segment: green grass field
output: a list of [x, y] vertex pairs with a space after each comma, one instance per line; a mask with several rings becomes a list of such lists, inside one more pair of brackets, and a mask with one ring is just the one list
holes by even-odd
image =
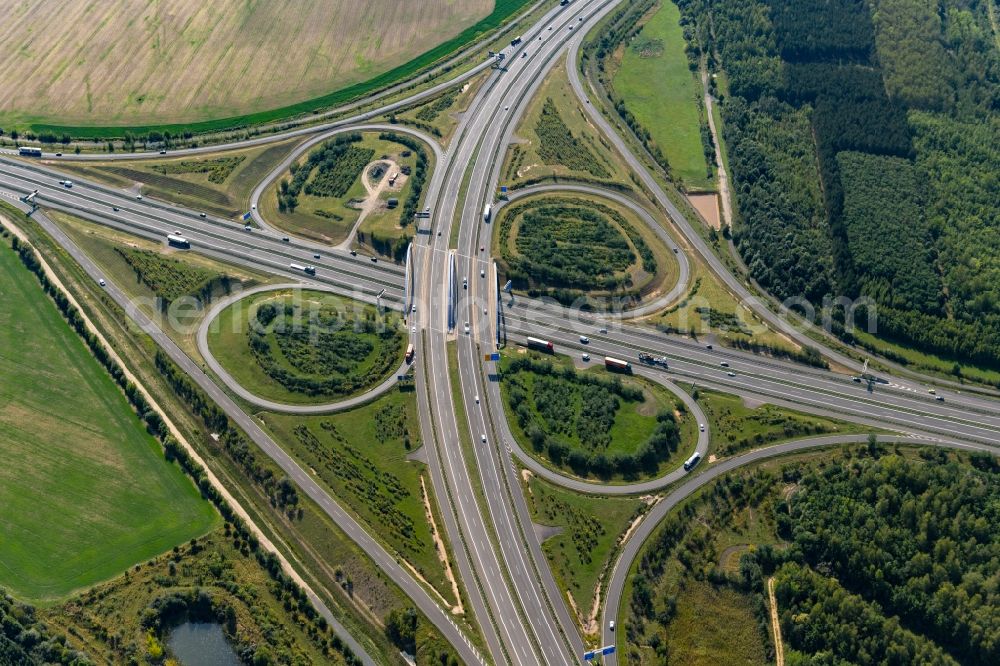
[[592, 610], [595, 590], [599, 576], [607, 564], [613, 548], [642, 506], [642, 500], [629, 497], [608, 497], [584, 495], [561, 488], [531, 475], [525, 484], [526, 494], [534, 523], [561, 528], [559, 533], [547, 538], [542, 546], [557, 578], [573, 598], [576, 612], [585, 631], [589, 633], [588, 620]]
[[[367, 405], [342, 413], [304, 417], [291, 415], [266, 413], [262, 416], [266, 425], [298, 460], [312, 470], [324, 485], [378, 534], [381, 539], [404, 557], [451, 603], [455, 602], [432, 538], [430, 524], [426, 517], [421, 481], [426, 469], [424, 463], [407, 460], [407, 456], [422, 446], [414, 392], [393, 391]], [[431, 492], [430, 478], [424, 478], [427, 490]], [[436, 517], [438, 528], [443, 530], [443, 523]]]
[[107, 373], [90, 354], [13, 252], [0, 246], [0, 420], [0, 452], [4, 461], [0, 474], [0, 506], [4, 506], [0, 530], [0, 584], [22, 599], [48, 602], [118, 574], [135, 563], [154, 556], [219, 524], [219, 517], [178, 467], [165, 461], [159, 444], [145, 429]]
[[699, 100], [702, 94], [701, 86], [688, 66], [678, 8], [669, 0], [662, 0], [662, 5], [647, 21], [638, 35], [625, 46], [620, 66], [613, 79], [614, 88], [625, 101], [626, 105], [664, 153], [675, 176], [690, 188], [712, 187], [712, 179], [706, 176], [706, 163], [701, 141]]
[[[380, 382], [402, 362], [405, 343], [399, 316], [394, 313], [386, 315], [385, 324], [388, 338], [377, 332], [357, 331], [342, 326], [345, 321], [375, 321], [376, 313], [374, 307], [327, 293], [306, 291], [271, 291], [252, 295], [234, 303], [222, 311], [210, 326], [207, 343], [214, 356], [244, 388], [261, 397], [293, 404], [319, 403], [362, 393]], [[275, 372], [265, 367], [251, 348], [249, 321], [257, 321], [258, 308], [269, 303], [284, 311], [286, 305], [293, 308], [294, 315], [282, 314], [263, 328], [263, 339], [275, 368], [288, 374], [289, 379], [282, 381]], [[323, 382], [332, 378], [342, 379], [343, 386], [324, 385], [314, 390], [297, 384], [297, 380]]]

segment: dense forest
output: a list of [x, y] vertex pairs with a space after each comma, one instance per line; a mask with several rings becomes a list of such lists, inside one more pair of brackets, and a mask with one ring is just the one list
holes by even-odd
[[[820, 666], [863, 664], [1000, 664], [1000, 541], [994, 527], [1000, 519], [1000, 465], [995, 457], [978, 453], [963, 461], [943, 451], [923, 449], [918, 456], [891, 451], [874, 441], [825, 461], [784, 465], [780, 470], [746, 470], [726, 476], [670, 516], [642, 551], [632, 587], [625, 629], [633, 645], [654, 647], [655, 661], [644, 648], [630, 650], [631, 663], [675, 663], [671, 649], [685, 609], [707, 586], [717, 591], [718, 598], [742, 599], [757, 620], [760, 640], [770, 645], [767, 580], [773, 580], [786, 664]], [[725, 545], [749, 538], [734, 568], [724, 562]], [[742, 533], [735, 523], [748, 516], [756, 516]], [[734, 650], [728, 663], [743, 662], [746, 655]], [[713, 611], [724, 615], [732, 609], [718, 606]]]
[[1000, 54], [985, 0], [678, 0], [689, 48], [705, 58], [708, 67], [725, 73], [729, 92], [720, 99], [738, 216], [733, 231], [735, 242], [754, 278], [781, 299], [804, 296], [819, 307], [825, 297], [866, 297], [877, 306], [877, 336], [960, 361], [1000, 369], [1000, 114]]

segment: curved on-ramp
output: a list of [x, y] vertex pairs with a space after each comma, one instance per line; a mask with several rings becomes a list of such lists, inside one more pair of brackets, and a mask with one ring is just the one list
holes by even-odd
[[230, 391], [247, 402], [270, 411], [303, 415], [330, 413], [348, 410], [370, 402], [393, 388], [397, 385], [397, 376], [409, 372], [409, 364], [404, 360], [399, 367], [380, 384], [361, 394], [330, 403], [297, 405], [273, 401], [254, 394], [241, 385], [215, 358], [208, 345], [208, 333], [212, 324], [223, 310], [239, 300], [264, 292], [287, 290], [304, 290], [334, 292], [320, 285], [296, 283], [287, 283], [275, 285], [263, 285], [242, 291], [216, 302], [205, 316], [197, 331], [197, 344], [199, 352], [208, 366]]
[[384, 123], [359, 124], [341, 125], [317, 135], [297, 146], [257, 184], [251, 195], [251, 214], [255, 222], [262, 228], [278, 233], [284, 232], [267, 222], [259, 212], [259, 200], [264, 191], [289, 168], [289, 166], [303, 154], [317, 145], [339, 134], [376, 131], [381, 132], [391, 132], [410, 135], [424, 142], [434, 154], [435, 165], [440, 164], [443, 152], [439, 143], [428, 134], [420, 130], [398, 124]]
[[[615, 484], [590, 481], [570, 476], [546, 465], [523, 448], [511, 430], [507, 411], [504, 407], [499, 382], [488, 382], [489, 398], [492, 404], [500, 406], [503, 417], [495, 420], [500, 432], [510, 451], [520, 458], [522, 465], [530, 470], [536, 475], [556, 485], [578, 492], [601, 495], [628, 495], [654, 492], [675, 482], [688, 474], [681, 466], [659, 477], [635, 483]], [[695, 450], [704, 460], [708, 451], [710, 433], [706, 416], [698, 403], [689, 395], [677, 386], [663, 377], [661, 373], [651, 372], [641, 368], [635, 368], [634, 373], [656, 383], [670, 391], [682, 401], [691, 416], [698, 423], [706, 425], [704, 430], [699, 430]]]
[[[587, 184], [567, 182], [537, 185], [515, 190], [508, 193], [507, 201], [499, 200], [493, 205], [497, 214], [504, 205], [529, 197], [547, 193], [572, 192], [607, 199], [630, 209], [657, 235], [667, 248], [675, 251], [672, 255], [678, 263], [679, 273], [677, 281], [669, 291], [653, 300], [628, 310], [615, 313], [615, 319], [634, 319], [652, 314], [669, 306], [687, 293], [690, 281], [690, 263], [685, 253], [678, 251], [677, 243], [666, 229], [658, 223], [648, 209], [633, 199], [614, 189]], [[595, 319], [603, 319], [602, 313], [591, 313]]]

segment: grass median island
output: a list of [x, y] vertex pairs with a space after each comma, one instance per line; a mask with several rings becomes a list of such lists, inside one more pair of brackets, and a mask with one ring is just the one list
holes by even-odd
[[519, 201], [503, 209], [496, 227], [499, 251], [499, 266], [502, 280], [511, 279], [515, 289], [531, 296], [550, 296], [567, 304], [584, 297], [595, 299], [637, 299], [661, 289], [676, 275], [677, 264], [662, 242], [631, 210], [601, 198], [586, 196], [538, 196]]
[[513, 432], [525, 449], [548, 465], [584, 478], [604, 480], [632, 480], [658, 476], [683, 457], [694, 444], [694, 423], [682, 403], [666, 390], [638, 377], [608, 376], [601, 367], [583, 371], [575, 370], [567, 357], [544, 357], [535, 351], [504, 358], [502, 365], [502, 393]]
[[248, 210], [251, 193], [260, 181], [303, 139], [297, 138], [263, 146], [178, 158], [166, 157], [120, 162], [60, 162], [59, 169], [115, 187], [126, 189], [140, 187], [143, 194], [221, 217], [234, 218]]
[[547, 527], [542, 547], [557, 579], [570, 595], [574, 611], [586, 635], [594, 633], [600, 628], [595, 606], [597, 587], [619, 539], [629, 526], [644, 510], [644, 501], [633, 497], [614, 497], [586, 495], [560, 488], [525, 471], [523, 478], [529, 508], [534, 522]]
[[564, 58], [549, 73], [525, 113], [515, 133], [520, 140], [512, 144], [506, 154], [500, 183], [515, 188], [543, 182], [570, 180], [603, 184], [622, 190], [631, 189], [630, 171], [607, 141], [594, 127], [569, 84]]
[[234, 303], [224, 309], [210, 326], [208, 337], [209, 349], [222, 366], [246, 389], [263, 398], [296, 404], [330, 401], [362, 393], [382, 382], [402, 361], [405, 343], [404, 329], [398, 313], [379, 315], [374, 307], [322, 292], [287, 290], [255, 294]]
[[117, 386], [69, 327], [6, 242], [0, 246], [0, 288], [5, 296], [0, 303], [0, 452], [5, 463], [0, 471], [0, 501], [4, 517], [0, 533], [0, 583], [18, 597], [29, 601], [50, 601], [118, 574], [129, 567], [211, 529], [220, 518], [178, 467], [166, 462], [158, 442], [147, 432]]
[[[368, 404], [343, 413], [303, 417], [294, 415], [267, 413], [262, 416], [268, 428], [342, 503], [373, 529], [382, 541], [405, 558], [451, 604], [456, 603], [434, 542], [435, 537], [445, 539], [443, 534], [434, 534], [426, 512], [425, 495], [431, 492], [430, 479], [425, 476], [425, 465], [408, 457], [422, 446], [415, 394], [411, 391], [392, 391]], [[440, 530], [444, 525], [436, 514], [434, 520]], [[437, 507], [432, 496], [427, 496], [430, 506]]]
[[261, 198], [260, 212], [270, 223], [297, 235], [335, 244], [347, 238], [357, 223], [361, 222], [354, 246], [399, 259], [413, 231], [408, 232], [427, 178], [428, 152], [422, 142], [404, 134], [392, 132], [376, 133], [352, 132], [338, 135], [305, 153], [292, 163], [289, 169], [266, 188]]

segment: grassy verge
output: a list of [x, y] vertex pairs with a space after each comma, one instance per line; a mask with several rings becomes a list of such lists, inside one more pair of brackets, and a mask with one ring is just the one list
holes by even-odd
[[546, 181], [561, 180], [589, 181], [620, 189], [631, 189], [629, 172], [610, 145], [590, 123], [583, 109], [569, 85], [564, 58], [549, 73], [530, 104], [514, 135], [522, 140], [512, 145], [505, 157], [500, 184], [515, 188]]
[[456, 604], [444, 572], [425, 511], [422, 487], [428, 488], [424, 464], [410, 459], [410, 455], [422, 446], [414, 392], [397, 391], [388, 394], [367, 405], [343, 413], [306, 417], [269, 413], [260, 415], [268, 428], [285, 447], [338, 497], [387, 544], [413, 565], [414, 569], [451, 605]]
[[[104, 276], [129, 295], [133, 303], [146, 314], [155, 319], [162, 317], [163, 311], [157, 300], [163, 296], [159, 289], [142, 281], [122, 253], [132, 250], [156, 253], [166, 261], [177, 261], [179, 271], [198, 270], [225, 277], [226, 287], [220, 285], [212, 291], [210, 298], [216, 298], [231, 289], [251, 287], [255, 285], [279, 281], [273, 276], [262, 274], [247, 268], [225, 263], [195, 253], [174, 251], [162, 244], [144, 239], [56, 211], [52, 211], [47, 214], [102, 270]], [[205, 299], [203, 294], [198, 294], [199, 306], [188, 308], [173, 308], [178, 326], [163, 324], [162, 329], [192, 358], [200, 359], [195, 340], [195, 333], [207, 311], [206, 306], [210, 299]]]
[[533, 522], [544, 527], [542, 548], [561, 588], [567, 592], [574, 612], [585, 634], [597, 633], [599, 619], [592, 617], [595, 607], [597, 588], [619, 540], [631, 523], [645, 509], [645, 503], [637, 498], [607, 497], [584, 495], [558, 487], [524, 471], [522, 475], [522, 483]]
[[[768, 404], [754, 405], [737, 396], [703, 388], [697, 388], [697, 399], [708, 420], [710, 436], [710, 452], [719, 456], [730, 456], [743, 451], [797, 438], [830, 434], [861, 434], [871, 432], [871, 427], [830, 418], [818, 416]], [[692, 387], [685, 385], [686, 390], [693, 391]]]
[[705, 157], [702, 142], [703, 111], [700, 102], [702, 87], [690, 69], [681, 27], [679, 9], [669, 0], [663, 0], [660, 6], [647, 20], [639, 33], [622, 49], [620, 63], [612, 79], [614, 88], [622, 97], [628, 109], [651, 135], [651, 143], [662, 150], [674, 176], [690, 189], [712, 188], [713, 178]]
[[55, 600], [114, 575], [134, 564], [206, 532], [220, 521], [218, 516], [180, 469], [164, 460], [162, 449], [130, 407], [123, 394], [65, 321], [6, 241], [0, 245], [0, 277], [5, 294], [0, 311], [0, 400], [4, 405], [0, 419], [0, 443], [5, 461], [0, 477], [0, 503], [5, 507], [4, 538], [0, 544], [0, 581], [18, 597], [35, 602]]
[[116, 162], [89, 162], [85, 163], [61, 162], [58, 168], [114, 187], [134, 190], [138, 186], [143, 194], [222, 217], [235, 218], [248, 210], [252, 192], [262, 179], [304, 139], [296, 138], [262, 146], [195, 156]]
[[448, 90], [428, 101], [422, 102], [389, 115], [387, 119], [405, 125], [412, 126], [425, 131], [439, 138], [444, 145], [448, 144], [458, 124], [460, 115], [467, 110], [469, 105], [481, 87], [492, 74], [492, 70], [486, 70], [467, 81]]
[[496, 0], [493, 11], [486, 17], [464, 30], [454, 37], [426, 51], [419, 56], [375, 77], [323, 96], [278, 108], [240, 116], [199, 122], [123, 127], [85, 126], [66, 126], [51, 124], [31, 124], [32, 131], [40, 135], [44, 133], [59, 135], [68, 134], [74, 138], [89, 139], [121, 138], [127, 132], [137, 136], [168, 132], [175, 136], [212, 132], [249, 127], [311, 113], [365, 96], [403, 80], [443, 60], [466, 45], [499, 27], [527, 4], [529, 0]]
[[375, 307], [323, 292], [296, 290], [263, 292], [246, 297], [225, 308], [209, 326], [208, 345], [213, 355], [240, 385], [258, 396], [292, 404], [311, 404], [360, 395], [382, 382], [402, 360], [405, 343], [401, 318], [395, 313], [380, 315]]

